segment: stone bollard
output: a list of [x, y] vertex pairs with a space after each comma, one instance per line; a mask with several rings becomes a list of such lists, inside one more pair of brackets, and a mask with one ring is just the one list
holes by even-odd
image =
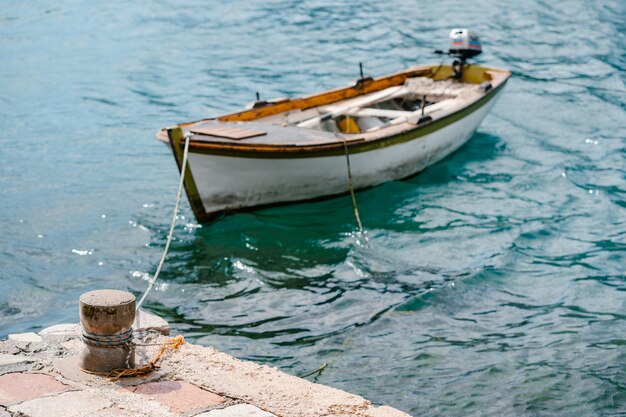
[[79, 316], [83, 331], [83, 340], [84, 344], [79, 359], [79, 367], [85, 371], [95, 373], [107, 373], [115, 369], [124, 368], [133, 368], [135, 364], [135, 353], [132, 341], [132, 327], [135, 317], [135, 296], [128, 292], [116, 290], [96, 290], [82, 294], [80, 298]]

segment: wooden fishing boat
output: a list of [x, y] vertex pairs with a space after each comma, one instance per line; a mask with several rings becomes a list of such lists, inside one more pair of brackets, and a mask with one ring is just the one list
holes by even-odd
[[221, 213], [247, 208], [334, 196], [349, 192], [346, 153], [349, 157], [354, 188], [358, 190], [415, 174], [455, 151], [469, 139], [492, 107], [510, 76], [506, 70], [469, 65], [462, 61], [460, 72], [457, 64], [416, 66], [400, 72], [378, 78], [362, 77], [354, 85], [302, 98], [283, 98], [256, 103], [247, 110], [212, 118], [195, 121], [164, 129], [157, 133], [157, 138], [169, 144], [181, 169], [185, 139], [189, 138], [188, 163], [185, 174], [185, 189], [197, 221], [207, 221]]

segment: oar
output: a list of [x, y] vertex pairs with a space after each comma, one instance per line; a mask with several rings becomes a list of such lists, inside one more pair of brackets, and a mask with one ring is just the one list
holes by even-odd
[[323, 121], [338, 117], [343, 114], [351, 111], [355, 111], [359, 108], [385, 100], [389, 100], [404, 95], [408, 93], [408, 89], [403, 86], [395, 86], [366, 97], [355, 100], [351, 103], [340, 107], [332, 111], [302, 122], [297, 125], [297, 127], [309, 128], [314, 126]]

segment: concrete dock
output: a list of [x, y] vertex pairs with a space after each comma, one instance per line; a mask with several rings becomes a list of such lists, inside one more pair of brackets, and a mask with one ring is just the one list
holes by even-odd
[[[271, 367], [240, 360], [212, 348], [186, 343], [161, 359], [156, 370], [145, 376], [126, 378], [113, 382], [106, 378], [81, 371], [78, 365], [79, 352], [83, 345], [80, 324], [62, 324], [45, 329], [38, 333], [14, 334], [0, 342], [0, 417], [14, 416], [49, 417], [91, 416], [97, 417], [131, 416], [170, 417], [174, 416], [219, 417], [315, 417], [322, 416], [351, 417], [411, 417], [407, 414], [387, 406], [376, 406], [362, 397], [292, 376]], [[135, 323], [136, 363], [147, 363], [169, 336], [169, 327], [165, 321], [142, 311]]]

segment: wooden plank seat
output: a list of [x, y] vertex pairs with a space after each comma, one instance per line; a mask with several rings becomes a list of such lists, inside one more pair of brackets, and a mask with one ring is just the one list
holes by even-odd
[[413, 113], [409, 111], [393, 110], [382, 109], [372, 108], [362, 108], [358, 109], [355, 109], [347, 112], [346, 115], [352, 116], [365, 117], [377, 117], [393, 119], [400, 117], [407, 117], [412, 115]]

